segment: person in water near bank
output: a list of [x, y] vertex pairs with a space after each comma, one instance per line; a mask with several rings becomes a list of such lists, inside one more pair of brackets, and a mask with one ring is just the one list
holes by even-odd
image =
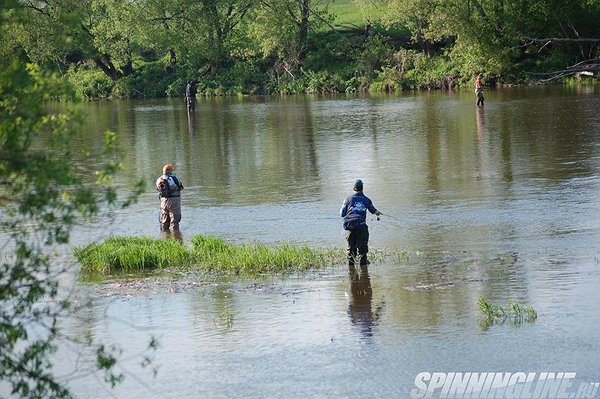
[[194, 80], [189, 80], [187, 83], [185, 91], [186, 106], [188, 111], [191, 112], [195, 110], [195, 102], [196, 98], [195, 97], [197, 92], [196, 85], [197, 82]]
[[383, 214], [374, 207], [372, 202], [363, 192], [363, 182], [359, 179], [354, 182], [353, 189], [355, 193], [345, 199], [340, 210], [340, 216], [344, 218], [343, 226], [346, 231], [348, 258], [349, 266], [353, 267], [356, 259], [359, 259], [359, 263], [362, 267], [368, 265], [367, 255], [368, 249], [369, 232], [366, 222], [366, 214], [367, 210], [371, 213], [377, 216]]
[[161, 213], [160, 218], [160, 222], [161, 230], [166, 231], [171, 227], [175, 230], [179, 230], [179, 224], [181, 220], [181, 191], [184, 187], [177, 177], [174, 176], [173, 171], [173, 165], [167, 163], [163, 168], [163, 174], [156, 180], [156, 188], [159, 193]]
[[483, 94], [484, 88], [481, 80], [482, 76], [480, 72], [476, 77], [475, 86], [475, 91], [477, 99], [477, 106], [484, 106], [484, 96]]

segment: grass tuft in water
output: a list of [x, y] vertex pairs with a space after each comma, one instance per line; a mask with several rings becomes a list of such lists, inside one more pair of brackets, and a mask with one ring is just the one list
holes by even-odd
[[231, 244], [220, 238], [198, 235], [191, 238], [192, 249], [197, 263], [208, 271], [238, 274], [282, 273], [288, 271], [298, 271], [322, 268], [333, 264], [344, 258], [342, 250], [330, 250], [319, 248], [314, 249], [307, 246], [299, 246], [288, 243], [268, 245], [256, 243], [244, 244]]
[[107, 239], [103, 242], [77, 247], [74, 252], [75, 256], [82, 266], [82, 271], [92, 274], [100, 273], [106, 275], [116, 272], [137, 273], [151, 269], [156, 270], [175, 267], [186, 267], [192, 264], [193, 258], [187, 249], [177, 240], [161, 240], [144, 237], [127, 237], [115, 236]]
[[515, 301], [509, 300], [507, 306], [503, 307], [491, 303], [481, 296], [478, 300], [478, 304], [479, 308], [482, 313], [484, 318], [481, 325], [484, 330], [495, 324], [502, 324], [508, 320], [509, 320], [516, 326], [518, 326], [525, 322], [530, 323], [534, 322], [537, 318], [537, 312], [531, 307], [525, 307]]
[[345, 258], [345, 252], [339, 248], [331, 250], [294, 245], [287, 243], [272, 245], [254, 243], [248, 244], [233, 244], [217, 237], [198, 235], [191, 238], [191, 250], [176, 240], [155, 239], [144, 237], [112, 237], [103, 242], [82, 246], [75, 249], [75, 256], [80, 263], [84, 272], [88, 274], [138, 273], [150, 270], [156, 270], [185, 268], [190, 269], [196, 268], [204, 271], [231, 274], [246, 274], [279, 273], [321, 268], [343, 262]]

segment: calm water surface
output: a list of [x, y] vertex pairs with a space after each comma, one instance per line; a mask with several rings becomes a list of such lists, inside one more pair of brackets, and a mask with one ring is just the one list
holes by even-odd
[[[361, 178], [376, 207], [384, 213], [381, 221], [370, 220], [371, 248], [406, 251], [407, 256], [372, 265], [359, 281], [351, 281], [343, 264], [307, 275], [245, 280], [211, 280], [193, 275], [124, 289], [117, 284], [75, 283], [81, 303], [92, 299], [79, 316], [67, 321], [69, 331], [117, 344], [123, 351], [126, 379], [115, 391], [104, 391], [100, 376], [71, 377], [69, 371], [94, 361], [92, 355], [62, 348], [58, 355], [61, 372], [79, 397], [115, 396], [120, 398], [409, 397], [416, 374], [422, 371], [461, 372], [577, 372], [577, 383], [600, 380], [600, 311], [600, 89], [528, 88], [486, 92], [486, 109], [476, 109], [472, 93], [438, 93], [388, 97], [360, 97], [249, 99], [212, 99], [199, 102], [196, 113], [188, 118], [181, 100], [85, 103], [89, 124], [80, 145], [97, 148], [105, 129], [117, 131], [127, 170], [117, 181], [124, 189], [142, 177], [149, 187], [138, 203], [112, 223], [77, 229], [74, 245], [99, 240], [111, 234], [158, 236], [158, 202], [153, 185], [164, 163], [173, 163], [184, 185], [182, 233], [185, 241], [198, 233], [220, 236], [231, 241], [290, 242], [329, 247], [345, 246], [338, 210], [344, 197], [350, 194], [354, 179]], [[482, 296], [501, 306], [511, 299], [536, 308], [539, 320], [531, 324], [482, 326], [476, 300]], [[142, 352], [153, 334], [160, 343], [152, 366], [158, 366], [157, 376], [139, 366]]]

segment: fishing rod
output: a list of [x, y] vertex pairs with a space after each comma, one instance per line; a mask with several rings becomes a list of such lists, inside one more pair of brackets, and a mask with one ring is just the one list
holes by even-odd
[[[402, 222], [402, 220], [392, 215], [385, 213], [381, 213], [381, 215], [386, 215], [384, 216], [391, 217], [393, 219], [398, 220], [396, 221]], [[379, 216], [378, 218], [377, 216], [377, 220], [380, 220]]]

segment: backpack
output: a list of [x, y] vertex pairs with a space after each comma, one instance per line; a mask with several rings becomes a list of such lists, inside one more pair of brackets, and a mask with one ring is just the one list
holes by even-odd
[[158, 185], [159, 197], [162, 197], [167, 198], [172, 197], [174, 192], [179, 189], [181, 185], [177, 178], [174, 176], [170, 176], [170, 177], [173, 181], [175, 185], [173, 186], [169, 185], [168, 178], [161, 178], [159, 183]]

